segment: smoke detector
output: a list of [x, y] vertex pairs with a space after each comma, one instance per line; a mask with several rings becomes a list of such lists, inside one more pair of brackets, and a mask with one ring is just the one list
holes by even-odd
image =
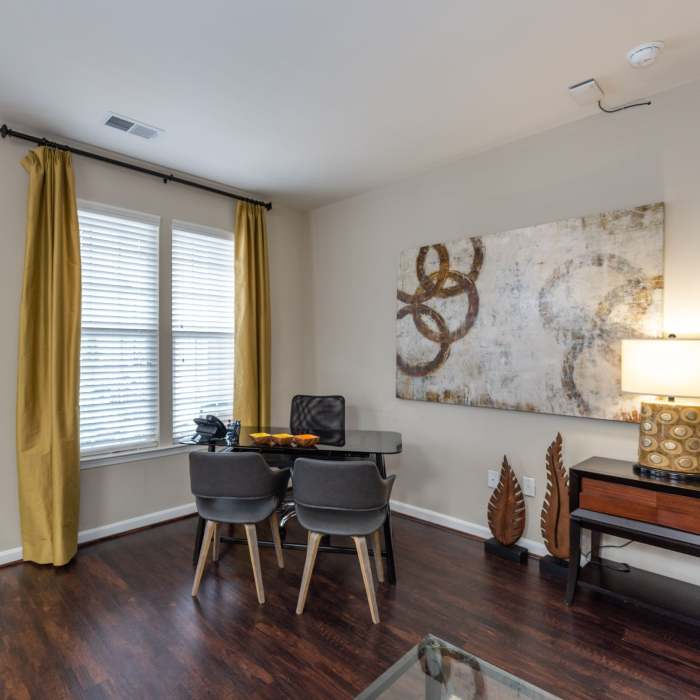
[[643, 43], [631, 49], [627, 54], [627, 58], [632, 67], [639, 68], [647, 67], [653, 64], [664, 47], [664, 42], [657, 41]]
[[158, 128], [118, 114], [110, 112], [106, 117], [104, 123], [107, 126], [149, 140], [155, 138], [158, 134], [163, 132], [163, 129]]

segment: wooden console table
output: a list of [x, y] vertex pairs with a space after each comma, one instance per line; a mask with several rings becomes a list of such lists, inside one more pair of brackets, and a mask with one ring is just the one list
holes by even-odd
[[[601, 534], [608, 534], [694, 556], [700, 556], [700, 483], [655, 478], [636, 473], [632, 462], [594, 457], [570, 468], [570, 534], [571, 550], [566, 597], [567, 605], [573, 604], [577, 587], [596, 591], [673, 617], [678, 620], [700, 625], [700, 587], [653, 573], [637, 569], [621, 570], [620, 565], [600, 558], [599, 553]], [[591, 559], [585, 567], [580, 566], [582, 529], [591, 530]], [[697, 568], [700, 583], [700, 563]]]

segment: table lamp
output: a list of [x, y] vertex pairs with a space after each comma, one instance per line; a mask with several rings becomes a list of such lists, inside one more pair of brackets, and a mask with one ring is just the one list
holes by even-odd
[[639, 443], [639, 461], [636, 470], [651, 476], [679, 479], [700, 479], [700, 360], [700, 339], [678, 339], [671, 336], [666, 339], [636, 339], [622, 340], [621, 355], [621, 388], [623, 392], [657, 396], [656, 401], [642, 401], [641, 408]]

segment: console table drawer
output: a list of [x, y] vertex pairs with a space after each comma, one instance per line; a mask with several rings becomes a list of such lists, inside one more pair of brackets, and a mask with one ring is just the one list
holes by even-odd
[[580, 507], [593, 511], [661, 525], [693, 533], [700, 534], [700, 498], [672, 494], [585, 477], [581, 479]]

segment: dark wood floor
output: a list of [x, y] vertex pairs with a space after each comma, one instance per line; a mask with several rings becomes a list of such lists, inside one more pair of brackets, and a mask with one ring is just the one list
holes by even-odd
[[527, 568], [484, 555], [482, 544], [460, 535], [397, 517], [395, 525], [399, 586], [380, 585], [378, 597], [382, 623], [371, 625], [356, 558], [320, 553], [305, 614], [299, 618], [294, 612], [304, 553], [286, 550], [286, 570], [277, 570], [271, 549], [261, 552], [268, 603], [258, 606], [246, 550], [240, 547], [225, 548], [220, 564], [208, 566], [198, 601], [189, 597], [192, 580], [191, 549], [195, 521], [188, 519], [82, 548], [75, 563], [61, 570], [27, 564], [0, 570], [0, 697], [5, 698], [311, 698], [336, 699], [354, 696], [429, 631], [564, 698], [675, 698], [700, 697], [700, 629], [679, 626], [664, 619], [581, 593], [574, 609], [564, 607], [562, 586], [540, 579], [534, 559]]

